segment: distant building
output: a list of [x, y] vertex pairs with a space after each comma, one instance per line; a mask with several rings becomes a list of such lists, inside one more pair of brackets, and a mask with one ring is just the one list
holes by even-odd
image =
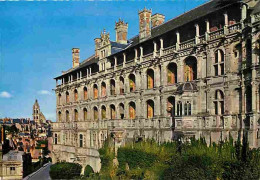
[[0, 178], [1, 178], [5, 180], [16, 180], [22, 179], [23, 175], [23, 158], [24, 152], [22, 151], [18, 151], [12, 150], [7, 153], [8, 154], [3, 155], [2, 161], [0, 163]]
[[42, 123], [46, 123], [46, 119], [42, 112], [41, 113], [40, 108], [37, 98], [33, 106], [33, 120], [38, 124]]

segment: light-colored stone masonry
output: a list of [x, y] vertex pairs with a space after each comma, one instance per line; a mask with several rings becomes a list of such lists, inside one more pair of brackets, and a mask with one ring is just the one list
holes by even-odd
[[[259, 98], [260, 82], [259, 58], [260, 28], [260, 11], [250, 15], [247, 10], [254, 7], [257, 2], [253, 0], [233, 8], [221, 9], [222, 16], [215, 16], [211, 14], [202, 17], [188, 31], [195, 31], [195, 37], [182, 42], [181, 37], [187, 35], [180, 29], [174, 30], [176, 43], [166, 48], [164, 44], [169, 36], [165, 33], [154, 40], [144, 40], [146, 35], [142, 34], [142, 41], [150, 42], [153, 52], [143, 55], [146, 45], [138, 44], [133, 47], [134, 57], [127, 61], [127, 54], [124, 50], [114, 55], [111, 50], [112, 45], [107, 32], [102, 33], [100, 38], [96, 39], [96, 56], [98, 60], [99, 69], [95, 72], [88, 66], [84, 67], [86, 71], [85, 77], [82, 70], [76, 70], [71, 79], [70, 71], [57, 78], [58, 83], [56, 88], [57, 100], [57, 122], [53, 124], [53, 137], [54, 141], [52, 156], [54, 162], [60, 161], [77, 162], [84, 166], [88, 164], [92, 166], [95, 171], [99, 171], [101, 167], [98, 150], [109, 135], [113, 134], [115, 139], [115, 146], [119, 146], [128, 141], [134, 141], [138, 139], [152, 138], [159, 142], [170, 141], [181, 138], [185, 140], [191, 137], [204, 137], [208, 143], [224, 140], [230, 135], [235, 139], [243, 136], [243, 133], [247, 133], [251, 148], [260, 146], [260, 124], [259, 115], [260, 109]], [[132, 84], [129, 79], [130, 74], [135, 75], [135, 91], [129, 92]], [[209, 24], [215, 22], [224, 22], [223, 26], [216, 30]], [[229, 15], [231, 11], [239, 16], [239, 20], [229, 20]], [[98, 98], [94, 98], [94, 84], [98, 86]], [[115, 94], [111, 86], [111, 80], [115, 80]], [[123, 58], [123, 64], [117, 63], [121, 54]], [[120, 41], [125, 43], [124, 39], [127, 35], [119, 36]], [[98, 116], [95, 120], [94, 108], [98, 109]], [[169, 73], [170, 66], [173, 65], [174, 73]], [[87, 98], [84, 98], [84, 88], [87, 88]], [[205, 33], [201, 34], [201, 27], [206, 27]], [[69, 93], [69, 102], [66, 102], [66, 93]], [[102, 91], [102, 83], [106, 85], [106, 89]], [[124, 94], [119, 88], [123, 84]], [[120, 78], [124, 80], [124, 83], [120, 83]], [[69, 115], [66, 119], [66, 110]], [[200, 23], [204, 20], [204, 26]], [[133, 116], [135, 108], [135, 117]]]

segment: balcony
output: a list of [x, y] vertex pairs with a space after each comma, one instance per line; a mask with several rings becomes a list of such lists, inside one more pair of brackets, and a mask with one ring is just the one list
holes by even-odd
[[180, 50], [187, 49], [193, 47], [194, 47], [195, 43], [195, 38], [188, 40], [184, 42], [180, 43]]

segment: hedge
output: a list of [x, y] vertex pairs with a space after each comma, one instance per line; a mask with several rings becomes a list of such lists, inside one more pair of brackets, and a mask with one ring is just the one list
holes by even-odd
[[76, 177], [80, 176], [81, 171], [82, 167], [80, 164], [74, 163], [63, 162], [61, 163], [57, 163], [53, 165], [51, 165], [49, 174], [52, 179], [72, 179]]

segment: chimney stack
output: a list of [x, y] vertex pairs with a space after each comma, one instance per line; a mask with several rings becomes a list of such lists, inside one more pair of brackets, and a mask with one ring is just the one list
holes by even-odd
[[72, 48], [72, 56], [73, 68], [80, 66], [79, 65], [79, 60], [80, 56], [79, 58], [80, 49], [78, 48]]
[[127, 37], [128, 27], [128, 23], [126, 23], [120, 19], [119, 20], [119, 21], [115, 23], [116, 37], [116, 42], [122, 44], [127, 44]]
[[151, 35], [151, 18], [152, 10], [149, 10], [145, 8], [141, 11], [139, 11], [139, 40], [140, 42], [145, 40], [149, 38]]
[[152, 23], [152, 27], [155, 27], [160, 25], [164, 23], [165, 17], [164, 15], [157, 13], [153, 15], [152, 15], [151, 19]]

